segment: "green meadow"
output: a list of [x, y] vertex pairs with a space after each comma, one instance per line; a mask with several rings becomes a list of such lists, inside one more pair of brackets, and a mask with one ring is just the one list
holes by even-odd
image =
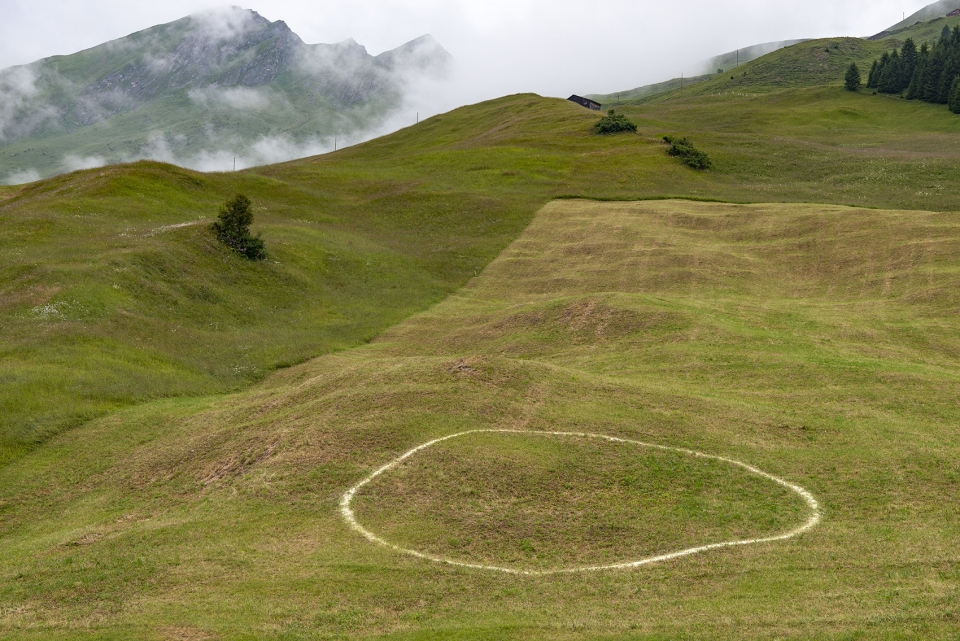
[[[102, 167], [0, 192], [0, 639], [859, 639], [954, 638], [960, 628], [960, 439], [958, 435], [960, 234], [960, 118], [939, 106], [843, 90], [840, 79], [851, 54], [867, 58], [881, 44], [829, 39], [776, 52], [797, 62], [777, 81], [764, 57], [747, 65], [740, 79], [714, 78], [689, 91], [621, 107], [640, 126], [638, 135], [595, 136], [596, 114], [564, 101], [521, 94], [464, 108], [342, 152], [230, 174], [201, 174], [157, 163]], [[736, 459], [807, 489], [822, 505], [821, 524], [788, 540], [719, 549], [630, 570], [527, 576], [434, 563], [373, 543], [349, 527], [340, 511], [343, 492], [406, 451], [436, 438], [474, 430], [515, 430], [526, 434], [479, 432], [428, 449], [360, 490], [354, 508], [363, 525], [399, 547], [459, 561], [538, 571], [623, 562], [721, 541], [775, 536], [799, 526], [808, 515], [796, 495], [730, 465], [625, 445], [525, 432], [594, 433]], [[208, 228], [220, 204], [239, 191], [251, 197], [269, 256], [264, 263], [248, 263], [219, 247]], [[666, 154], [663, 135], [687, 136], [713, 159], [714, 169], [697, 173]], [[839, 73], [813, 70], [821, 55], [836, 56]]]
[[[384, 638], [388, 639], [947, 638], [956, 633], [959, 453], [956, 361], [960, 352], [956, 314], [960, 220], [956, 214], [801, 205], [735, 205], [678, 201], [613, 203], [573, 200], [550, 203], [499, 257], [458, 293], [362, 346], [285, 369], [250, 390], [227, 396], [163, 401], [125, 410], [75, 429], [0, 471], [4, 539], [0, 565], [3, 631], [14, 638]], [[342, 493], [373, 470], [427, 440], [477, 428], [598, 433], [736, 458], [807, 488], [822, 505], [822, 524], [791, 540], [710, 552], [633, 570], [533, 577], [457, 568], [413, 558], [373, 544], [346, 526], [339, 509]], [[362, 523], [393, 543], [461, 560], [533, 569], [618, 561], [736, 537], [758, 537], [791, 529], [806, 516], [796, 498], [727, 466], [582, 441], [492, 434], [450, 440], [364, 488], [355, 507]]]

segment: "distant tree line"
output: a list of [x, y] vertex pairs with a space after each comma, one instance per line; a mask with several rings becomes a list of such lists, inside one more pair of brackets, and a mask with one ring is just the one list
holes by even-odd
[[923, 101], [936, 104], [947, 104], [954, 113], [960, 113], [960, 25], [951, 30], [945, 26], [940, 38], [931, 48], [926, 42], [918, 50], [913, 39], [907, 39], [901, 49], [886, 53], [872, 65], [866, 87], [887, 94], [905, 94], [906, 99]]

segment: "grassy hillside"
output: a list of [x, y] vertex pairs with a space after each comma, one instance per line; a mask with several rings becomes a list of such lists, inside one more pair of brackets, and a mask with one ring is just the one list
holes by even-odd
[[[158, 402], [90, 423], [0, 471], [0, 635], [21, 639], [325, 639], [589, 639], [952, 638], [960, 590], [960, 468], [957, 292], [960, 281], [960, 216], [954, 213], [867, 210], [821, 205], [731, 205], [687, 202], [615, 203], [566, 201], [550, 204], [506, 251], [462, 291], [362, 347], [290, 368], [247, 392], [226, 397]], [[540, 577], [514, 576], [438, 565], [376, 546], [348, 528], [338, 511], [341, 494], [379, 466], [430, 438], [481, 428], [602, 433], [733, 457], [802, 485], [820, 499], [824, 517], [819, 527], [791, 541], [721, 550], [635, 570]], [[787, 497], [724, 468], [663, 454], [641, 456], [575, 439], [481, 435], [425, 452], [361, 493], [356, 510], [365, 524], [395, 542], [471, 561], [495, 561], [529, 567], [621, 559], [729, 535], [762, 535], [794, 524], [797, 508]]]
[[[798, 201], [951, 211], [960, 210], [960, 196], [948, 187], [959, 179], [960, 119], [935, 106], [845, 92], [838, 87], [774, 92], [760, 97], [706, 96], [626, 108], [641, 125], [641, 136], [597, 137], [590, 132], [596, 115], [564, 101], [518, 96], [465, 108], [388, 137], [337, 154], [236, 174], [198, 174], [152, 163], [91, 170], [0, 193], [0, 270], [4, 273], [0, 310], [3, 385], [0, 389], [2, 459], [18, 456], [61, 430], [124, 406], [160, 397], [227, 391], [260, 379], [276, 367], [362, 343], [409, 314], [435, 303], [483, 268], [525, 226], [538, 208], [559, 195], [621, 200], [678, 196], [743, 202]], [[239, 190], [249, 194], [256, 203], [257, 229], [264, 233], [272, 261], [254, 267], [227, 254], [212, 241], [205, 227], [222, 201]], [[715, 159], [715, 170], [694, 173], [667, 157], [659, 137], [667, 133], [689, 135]]]
[[[865, 71], [869, 70], [870, 64], [884, 52], [900, 46], [900, 39], [872, 41], [855, 38], [831, 38], [802, 41], [740, 64], [735, 70], [727, 63], [725, 73], [700, 76], [684, 81], [682, 92], [680, 78], [622, 93], [620, 103], [637, 103], [666, 100], [672, 98], [732, 92], [766, 93], [785, 89], [842, 84], [843, 75], [851, 62], [855, 62]], [[608, 104], [617, 93], [604, 96], [591, 96]]]
[[955, 16], [951, 17], [942, 17], [930, 21], [912, 25], [895, 30], [883, 33], [880, 39], [903, 41], [909, 38], [914, 39], [918, 46], [924, 42], [933, 43], [941, 37], [944, 26], [946, 26], [952, 30], [955, 26], [960, 25], [960, 16]]
[[[748, 92], [763, 93], [789, 88], [842, 84], [843, 74], [852, 61], [857, 63], [865, 77], [870, 65], [886, 51], [900, 47], [904, 40], [911, 37], [919, 45], [925, 42], [931, 43], [940, 38], [943, 27], [947, 25], [951, 29], [960, 24], [960, 16], [942, 18], [881, 34], [876, 40], [865, 40], [858, 38], [834, 38], [804, 41], [765, 55], [731, 70], [728, 55], [724, 57], [726, 73], [695, 77], [684, 81], [685, 92], [680, 92], [680, 78], [620, 93], [620, 103], [657, 101], [679, 97], [683, 94], [700, 95], [728, 92]], [[618, 93], [591, 97], [606, 104], [616, 102]]]
[[[760, 94], [792, 88], [805, 88], [817, 86], [842, 86], [843, 76], [851, 62], [856, 62], [864, 72], [868, 71], [872, 62], [885, 52], [900, 45], [900, 40], [870, 41], [855, 38], [833, 38], [806, 41], [777, 51], [741, 66], [738, 70], [715, 75], [711, 80], [694, 85], [683, 92], [689, 96], [712, 95], [726, 93], [743, 93]], [[679, 90], [673, 90], [641, 99], [635, 102], [667, 100], [681, 96]]]
[[892, 32], [915, 25], [918, 22], [927, 22], [942, 18], [953, 11], [960, 8], [960, 0], [937, 0], [905, 18], [903, 21], [892, 26], [888, 31]]
[[605, 108], [618, 106], [625, 102], [633, 101], [673, 90], [677, 90], [701, 82], [711, 79], [715, 76], [711, 74], [689, 78], [676, 78], [660, 83], [652, 84], [626, 91], [609, 94], [592, 94], [588, 97], [602, 104]]
[[711, 74], [720, 69], [729, 72], [751, 61], [783, 48], [803, 42], [803, 40], [789, 40], [784, 41], [764, 43], [725, 53], [711, 59], [704, 66], [704, 70]]

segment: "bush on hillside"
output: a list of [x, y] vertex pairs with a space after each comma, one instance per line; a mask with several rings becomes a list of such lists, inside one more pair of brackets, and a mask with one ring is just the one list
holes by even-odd
[[232, 199], [223, 204], [219, 212], [217, 221], [212, 224], [212, 228], [218, 240], [250, 260], [262, 260], [266, 258], [265, 245], [259, 234], [255, 237], [251, 235], [249, 227], [253, 220], [250, 201], [244, 194], [239, 194]]
[[610, 110], [607, 115], [595, 124], [595, 129], [598, 134], [609, 134], [625, 132], [637, 132], [637, 125], [628, 120], [623, 114], [616, 114], [615, 110]]
[[699, 150], [686, 138], [676, 138], [669, 136], [665, 136], [663, 140], [671, 146], [667, 153], [672, 156], [677, 157], [688, 166], [695, 169], [702, 170], [708, 169], [712, 167], [712, 162], [707, 154]]
[[848, 90], [854, 92], [858, 91], [862, 84], [862, 77], [859, 69], [855, 62], [851, 64], [846, 73], [845, 80], [845, 85]]

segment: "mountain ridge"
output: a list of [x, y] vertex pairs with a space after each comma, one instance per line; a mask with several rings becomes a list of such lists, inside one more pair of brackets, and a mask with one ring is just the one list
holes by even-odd
[[[210, 156], [209, 148], [222, 148], [238, 156], [260, 141], [282, 135], [290, 150], [283, 160], [298, 156], [294, 148], [312, 141], [311, 150], [335, 135], [348, 135], [381, 125], [403, 102], [407, 85], [425, 78], [444, 78], [453, 59], [429, 34], [374, 57], [352, 39], [334, 44], [306, 44], [283, 20], [271, 22], [256, 12], [235, 8], [198, 13], [167, 24], [154, 26], [70, 55], [55, 56], [0, 71], [0, 176], [17, 171], [48, 175], [67, 169], [63, 161], [70, 153], [93, 159], [88, 164], [105, 164], [155, 156], [158, 148], [176, 156]], [[91, 126], [114, 123], [91, 135]], [[124, 132], [124, 120], [138, 120]], [[265, 124], [263, 114], [269, 110], [271, 123]]]

